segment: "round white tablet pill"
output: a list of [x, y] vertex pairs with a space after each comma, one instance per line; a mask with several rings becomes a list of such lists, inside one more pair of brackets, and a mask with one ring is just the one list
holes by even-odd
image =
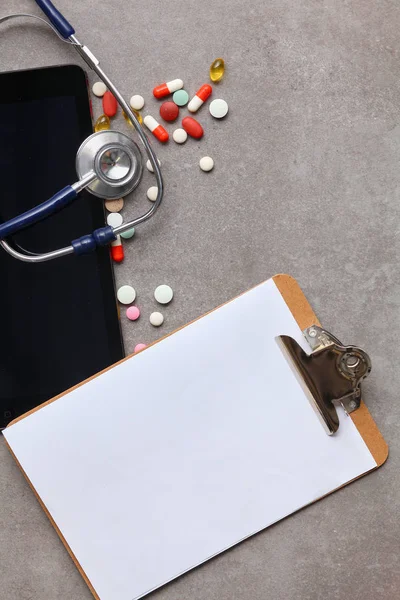
[[94, 83], [94, 84], [92, 88], [93, 94], [97, 96], [97, 97], [101, 97], [104, 96], [104, 95], [107, 90], [107, 88], [106, 86], [102, 81]]
[[199, 163], [200, 169], [206, 172], [210, 171], [212, 170], [214, 166], [214, 162], [212, 158], [207, 156], [202, 158], [201, 158]]
[[150, 201], [155, 202], [157, 198], [158, 191], [158, 187], [156, 186], [151, 186], [147, 191], [147, 197]]
[[157, 302], [161, 304], [167, 304], [172, 301], [173, 295], [173, 291], [171, 287], [167, 285], [164, 284], [157, 287], [154, 293], [154, 296]]
[[120, 226], [123, 222], [123, 218], [121, 214], [117, 212], [113, 213], [109, 213], [107, 217], [107, 224], [112, 227], [114, 228]]
[[164, 319], [163, 315], [159, 312], [152, 312], [150, 316], [150, 322], [152, 326], [158, 327], [162, 325], [164, 321]]
[[[154, 170], [150, 161], [151, 160], [147, 160], [146, 165], [147, 169], [152, 173], [154, 173]], [[158, 159], [157, 158], [159, 166], [161, 166], [161, 161]]]
[[130, 105], [132, 109], [136, 110], [140, 110], [143, 108], [144, 104], [144, 98], [140, 95], [135, 95], [131, 97], [130, 101]]
[[187, 139], [188, 135], [186, 131], [184, 129], [178, 128], [173, 133], [173, 138], [176, 143], [181, 144], [185, 143]]
[[215, 99], [210, 103], [209, 108], [210, 113], [213, 117], [217, 118], [221, 118], [225, 117], [228, 112], [228, 105], [226, 101], [222, 99]]
[[125, 286], [120, 287], [117, 292], [117, 297], [119, 301], [123, 304], [130, 304], [135, 301], [136, 296], [136, 292], [134, 288], [132, 286], [128, 285], [123, 285]]

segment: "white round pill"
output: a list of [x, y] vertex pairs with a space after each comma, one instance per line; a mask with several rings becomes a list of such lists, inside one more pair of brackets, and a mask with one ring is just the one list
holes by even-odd
[[163, 315], [159, 312], [152, 312], [150, 316], [150, 322], [152, 326], [158, 327], [162, 325], [164, 321], [164, 319]]
[[[147, 160], [146, 165], [147, 169], [152, 173], [154, 173], [154, 170], [150, 161], [151, 160]], [[158, 159], [157, 158], [159, 166], [161, 166], [161, 161]]]
[[147, 197], [150, 201], [155, 202], [157, 198], [158, 191], [158, 187], [156, 186], [151, 186], [147, 191]]
[[184, 129], [178, 128], [173, 133], [173, 138], [176, 143], [181, 144], [185, 143], [187, 139], [188, 135], [186, 131]]
[[112, 227], [114, 228], [120, 226], [123, 222], [123, 218], [121, 214], [117, 212], [113, 213], [109, 213], [107, 217], [107, 224]]
[[210, 103], [209, 108], [210, 113], [213, 117], [217, 118], [221, 118], [225, 117], [228, 112], [228, 105], [226, 101], [222, 99], [215, 99]]
[[132, 109], [136, 110], [140, 110], [143, 108], [145, 101], [144, 103], [144, 98], [140, 95], [135, 95], [131, 97], [130, 101], [130, 105]]
[[107, 89], [106, 85], [102, 82], [95, 82], [92, 88], [93, 94], [97, 96], [97, 97], [101, 97], [104, 96], [104, 95], [107, 90]]
[[128, 285], [123, 285], [125, 286], [120, 287], [117, 292], [117, 297], [119, 301], [123, 304], [130, 304], [135, 301], [136, 296], [136, 292], [134, 288], [132, 286]]
[[210, 171], [212, 170], [214, 166], [214, 162], [212, 158], [207, 156], [202, 158], [201, 158], [199, 163], [200, 169], [206, 172]]
[[173, 291], [171, 287], [167, 285], [164, 284], [157, 287], [154, 293], [154, 296], [157, 302], [161, 304], [167, 304], [172, 301], [173, 295]]

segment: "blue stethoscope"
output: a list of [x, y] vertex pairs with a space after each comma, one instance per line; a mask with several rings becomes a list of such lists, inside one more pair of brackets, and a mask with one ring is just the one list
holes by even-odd
[[7, 242], [7, 238], [61, 210], [75, 200], [79, 192], [86, 188], [93, 194], [103, 199], [114, 199], [125, 196], [135, 189], [141, 179], [142, 171], [142, 155], [136, 143], [123, 133], [111, 130], [95, 133], [86, 139], [77, 152], [76, 165], [79, 181], [61, 190], [48, 200], [26, 212], [0, 224], [0, 246], [13, 257], [26, 262], [43, 262], [73, 253], [80, 255], [94, 251], [99, 246], [105, 246], [116, 240], [118, 235], [140, 224], [152, 217], [160, 205], [163, 197], [163, 182], [158, 160], [141, 125], [130, 107], [116, 87], [100, 67], [99, 61], [86, 46], [82, 45], [75, 36], [75, 30], [59, 11], [55, 7], [50, 0], [35, 0], [50, 21], [28, 14], [13, 14], [0, 18], [0, 24], [12, 18], [28, 17], [38, 19], [53, 29], [60, 38], [73, 46], [86, 63], [99, 77], [114, 96], [133, 124], [144, 146], [154, 171], [158, 191], [156, 200], [150, 209], [143, 215], [117, 227], [106, 226], [96, 230], [92, 233], [72, 241], [70, 246], [42, 254], [30, 254], [18, 251]]

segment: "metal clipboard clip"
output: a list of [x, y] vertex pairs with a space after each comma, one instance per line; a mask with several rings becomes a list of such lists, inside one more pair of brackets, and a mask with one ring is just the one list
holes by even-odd
[[321, 421], [330, 436], [338, 430], [339, 420], [335, 405], [341, 404], [348, 414], [358, 409], [361, 402], [361, 383], [371, 371], [371, 362], [367, 353], [357, 346], [343, 346], [336, 337], [318, 326], [314, 325], [304, 330], [303, 334], [313, 351], [308, 355], [295, 340], [288, 336], [279, 336], [277, 340], [295, 371]]

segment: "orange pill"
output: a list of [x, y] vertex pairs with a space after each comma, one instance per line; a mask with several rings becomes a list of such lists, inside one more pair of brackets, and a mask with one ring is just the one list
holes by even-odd
[[196, 139], [202, 138], [204, 131], [202, 127], [199, 122], [192, 117], [185, 117], [182, 121], [182, 128], [186, 131], [188, 135]]
[[169, 137], [168, 133], [163, 126], [158, 123], [152, 116], [148, 115], [144, 118], [144, 124], [160, 142], [164, 143], [168, 141]]
[[118, 106], [117, 100], [109, 90], [107, 90], [104, 95], [102, 100], [103, 106], [103, 113], [109, 117], [112, 117], [116, 115]]
[[180, 79], [176, 79], [169, 82], [167, 82], [155, 87], [153, 90], [153, 95], [159, 99], [173, 93], [178, 90], [183, 88], [183, 81]]
[[212, 93], [212, 87], [208, 84], [204, 84], [196, 93], [194, 97], [191, 100], [188, 105], [188, 110], [193, 113], [196, 112], [209, 97]]
[[117, 239], [111, 243], [111, 256], [114, 261], [115, 262], [119, 263], [123, 261], [124, 257], [124, 252], [121, 240], [120, 235], [117, 235]]

